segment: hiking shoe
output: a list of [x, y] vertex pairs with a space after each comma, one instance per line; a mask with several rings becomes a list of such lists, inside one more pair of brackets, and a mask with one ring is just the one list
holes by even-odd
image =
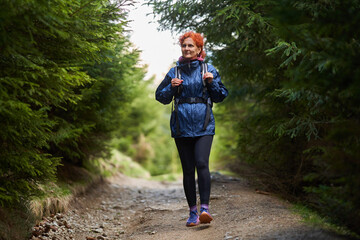
[[196, 226], [200, 223], [199, 221], [199, 217], [197, 211], [198, 210], [193, 210], [195, 211], [190, 211], [190, 216], [187, 221], [186, 226], [189, 227]]
[[213, 219], [213, 218], [210, 214], [208, 210], [209, 209], [203, 208], [201, 208], [200, 211], [200, 218], [199, 216], [200, 223], [204, 224], [206, 223], [210, 223]]

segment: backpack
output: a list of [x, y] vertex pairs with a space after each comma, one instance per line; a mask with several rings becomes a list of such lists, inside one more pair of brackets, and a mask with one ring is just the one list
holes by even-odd
[[[180, 126], [178, 116], [178, 105], [180, 104], [187, 103], [191, 104], [196, 103], [203, 103], [207, 105], [206, 109], [206, 113], [203, 127], [203, 131], [205, 131], [210, 120], [210, 116], [211, 112], [210, 110], [212, 107], [212, 102], [210, 96], [206, 98], [206, 93], [208, 85], [208, 84], [205, 79], [204, 80], [202, 76], [203, 89], [202, 93], [202, 97], [194, 97], [180, 98], [181, 93], [183, 88], [183, 84], [178, 87], [177, 86], [176, 92], [174, 96], [172, 108], [172, 112], [174, 113], [174, 119], [172, 116], [172, 121], [176, 121], [176, 134], [178, 137], [181, 133], [180, 130]], [[208, 72], [208, 67], [207, 63], [202, 62], [201, 65], [201, 74], [203, 77], [205, 73]], [[181, 73], [180, 69], [177, 65], [175, 68], [175, 78], [181, 79]]]

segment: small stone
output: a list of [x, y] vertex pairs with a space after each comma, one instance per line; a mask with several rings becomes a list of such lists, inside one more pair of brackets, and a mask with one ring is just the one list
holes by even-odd
[[39, 227], [34, 227], [32, 233], [32, 235], [36, 237], [40, 235], [42, 232]]
[[98, 233], [102, 233], [103, 231], [103, 229], [102, 228], [98, 228], [96, 229], [92, 229], [93, 232]]
[[231, 232], [226, 232], [224, 239], [225, 240], [233, 239], [233, 236], [231, 236]]
[[54, 232], [55, 232], [59, 229], [58, 228], [54, 226], [50, 226], [50, 229]]
[[44, 232], [47, 233], [50, 231], [51, 227], [52, 226], [46, 226]]

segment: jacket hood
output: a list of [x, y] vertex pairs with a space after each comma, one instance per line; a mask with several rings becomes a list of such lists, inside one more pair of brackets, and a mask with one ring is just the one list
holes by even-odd
[[196, 59], [189, 61], [177, 61], [176, 65], [179, 67], [188, 67], [195, 68], [199, 66], [200, 66], [204, 59], [200, 58], [201, 59]]
[[203, 60], [205, 59], [200, 56], [197, 57], [192, 59], [187, 59], [181, 56], [180, 56], [178, 60], [178, 62], [182, 62], [180, 63], [184, 62], [188, 63], [188, 62], [197, 60], [201, 61], [205, 61]]

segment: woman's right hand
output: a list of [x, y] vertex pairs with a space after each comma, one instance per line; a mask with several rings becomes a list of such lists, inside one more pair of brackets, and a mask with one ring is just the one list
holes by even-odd
[[177, 78], [173, 78], [171, 81], [171, 85], [172, 87], [176, 87], [182, 84], [183, 80]]

